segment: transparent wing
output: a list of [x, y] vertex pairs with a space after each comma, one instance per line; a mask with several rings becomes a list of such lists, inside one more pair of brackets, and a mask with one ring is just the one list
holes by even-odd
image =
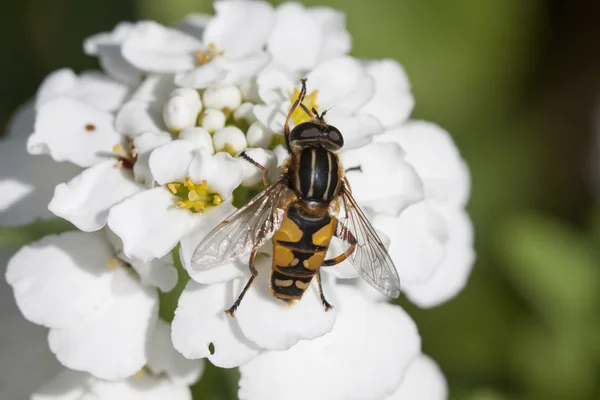
[[282, 178], [279, 178], [241, 208], [235, 212], [210, 232], [194, 251], [192, 262], [198, 266], [200, 270], [207, 270], [250, 253], [253, 248], [258, 248], [267, 242], [281, 225], [284, 213], [282, 208], [284, 200], [290, 191]]
[[340, 194], [341, 200], [339, 205], [338, 220], [336, 235], [344, 251], [350, 249], [352, 241], [356, 241], [356, 247], [353, 253], [347, 258], [362, 278], [384, 295], [396, 298], [400, 293], [400, 280], [396, 268], [380, 238], [348, 190], [342, 190]]

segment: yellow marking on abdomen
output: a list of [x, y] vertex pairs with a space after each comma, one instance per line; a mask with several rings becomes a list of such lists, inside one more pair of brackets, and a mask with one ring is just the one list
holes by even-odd
[[296, 280], [295, 283], [295, 285], [298, 289], [305, 290], [307, 289], [310, 283], [311, 282], [305, 282], [298, 280]]
[[303, 231], [285, 214], [284, 218], [281, 226], [274, 235], [273, 239], [278, 241], [293, 242], [298, 242], [302, 239]]
[[281, 267], [285, 267], [291, 265], [294, 260], [296, 259], [291, 249], [287, 247], [281, 245], [274, 241], [273, 248], [273, 260], [274, 264]]
[[336, 219], [332, 216], [330, 223], [329, 223], [321, 228], [316, 232], [312, 236], [312, 243], [317, 246], [323, 246], [325, 247], [329, 245], [331, 239], [335, 232], [336, 224]]
[[290, 287], [295, 282], [292, 279], [286, 280], [275, 279], [274, 282], [276, 286], [281, 287]]
[[322, 251], [320, 252], [316, 252], [311, 256], [303, 262], [304, 267], [312, 271], [318, 271], [321, 266], [325, 256], [326, 252]]

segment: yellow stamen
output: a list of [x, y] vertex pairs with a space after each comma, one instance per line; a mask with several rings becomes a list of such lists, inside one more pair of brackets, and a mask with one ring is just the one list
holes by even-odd
[[183, 184], [178, 182], [172, 182], [167, 184], [168, 189], [176, 198], [176, 207], [189, 209], [191, 212], [201, 213], [207, 208], [221, 204], [224, 200], [220, 194], [210, 191], [207, 180], [203, 180], [198, 183], [194, 183], [188, 176], [184, 178]]
[[210, 43], [206, 50], [198, 50], [195, 52], [195, 56], [197, 63], [201, 65], [207, 63], [217, 56], [223, 55], [224, 53], [223, 51], [219, 51], [214, 43]]
[[106, 268], [109, 270], [113, 270], [117, 268], [121, 263], [122, 262], [118, 259], [116, 258], [112, 258], [110, 259], [109, 259], [106, 265]]
[[134, 378], [135, 380], [139, 381], [145, 377], [147, 373], [146, 372], [144, 368], [142, 368], [137, 372], [135, 373]]
[[[318, 90], [315, 90], [305, 96], [302, 103], [307, 109], [312, 111], [313, 108], [319, 111], [319, 107], [317, 104]], [[291, 119], [296, 125], [300, 123], [310, 121], [311, 119], [309, 116], [302, 108], [298, 107], [292, 115]], [[291, 99], [291, 103], [295, 102], [299, 98], [300, 92], [296, 87]]]
[[169, 183], [168, 182], [167, 187], [172, 194], [176, 194], [180, 188], [181, 186], [181, 184], [179, 183]]

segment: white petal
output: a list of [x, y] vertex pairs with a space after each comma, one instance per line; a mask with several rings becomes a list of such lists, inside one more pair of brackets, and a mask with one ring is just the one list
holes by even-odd
[[17, 139], [24, 140], [31, 134], [34, 132], [34, 127], [36, 112], [33, 100], [29, 100], [18, 107], [11, 116], [6, 128], [7, 136], [8, 139]]
[[172, 141], [171, 135], [165, 132], [147, 132], [133, 138], [133, 145], [137, 152], [137, 157], [133, 169], [135, 180], [147, 186], [151, 186], [155, 182], [150, 169], [149, 160], [153, 150]]
[[140, 370], [146, 363], [146, 352], [150, 337], [158, 316], [158, 299], [156, 291], [151, 288], [143, 286], [129, 272], [122, 268], [114, 270], [110, 290], [110, 296], [90, 314], [68, 328], [55, 328], [50, 330], [48, 339], [50, 348], [56, 355], [59, 361], [69, 368], [88, 372], [100, 378], [110, 380], [123, 379]]
[[196, 148], [204, 148], [210, 154], [214, 154], [215, 150], [214, 149], [212, 137], [209, 132], [205, 129], [201, 127], [193, 127], [187, 128], [181, 131], [178, 137], [181, 140], [187, 140], [193, 142]]
[[272, 6], [264, 1], [251, 1], [230, 0], [217, 2], [214, 4], [216, 15], [208, 22], [204, 34], [204, 40], [207, 44], [212, 43], [229, 58], [241, 58], [262, 50], [274, 23], [275, 17]]
[[362, 206], [375, 212], [393, 215], [397, 215], [408, 206], [423, 199], [423, 190], [421, 181], [413, 169], [404, 159], [405, 154], [399, 146], [391, 144], [373, 143], [369, 145], [355, 150], [345, 151], [340, 155], [345, 168], [361, 167], [362, 171], [349, 171], [347, 175], [352, 191], [352, 195]]
[[[377, 83], [376, 93], [370, 102], [363, 107], [362, 111], [372, 114], [380, 120], [386, 128], [391, 128], [399, 125], [407, 119], [414, 106], [414, 100], [408, 82], [404, 83], [405, 76], [402, 67], [394, 61], [386, 60], [379, 63], [370, 63], [368, 68], [375, 79]], [[395, 78], [390, 76], [395, 74], [400, 76], [399, 82], [394, 84]]]
[[[0, 170], [4, 172], [0, 178], [0, 192], [4, 195], [0, 196], [0, 225], [25, 225], [40, 217], [46, 219], [55, 217], [46, 207], [52, 197], [55, 185], [69, 179], [80, 172], [80, 168], [68, 163], [57, 163], [48, 156], [44, 155], [33, 156], [27, 153], [25, 140], [2, 140], [0, 144]], [[39, 171], [44, 171], [43, 175]]]
[[[189, 359], [207, 358], [215, 365], [225, 368], [235, 367], [247, 362], [258, 354], [259, 348], [245, 338], [238, 326], [236, 321], [224, 313], [225, 309], [229, 308], [234, 296], [231, 283], [224, 283], [208, 285], [202, 285], [190, 280], [181, 295], [172, 325], [172, 341], [176, 349]], [[213, 353], [208, 349], [211, 342], [215, 348]]]
[[166, 130], [166, 127], [163, 122], [160, 109], [156, 105], [146, 101], [136, 100], [132, 100], [123, 105], [117, 114], [115, 122], [115, 127], [117, 131], [123, 135], [134, 137], [145, 132], [154, 132]]
[[139, 277], [142, 284], [159, 288], [161, 291], [166, 293], [171, 291], [176, 285], [178, 278], [178, 274], [171, 255], [169, 254], [161, 258], [152, 260], [148, 262], [143, 262], [136, 260], [128, 260], [131, 265], [135, 270]]
[[27, 145], [30, 154], [50, 154], [55, 161], [70, 161], [82, 167], [87, 167], [106, 159], [106, 154], [111, 152], [113, 145], [121, 142], [122, 138], [113, 128], [113, 116], [107, 112], [101, 111], [94, 107], [73, 99], [62, 97], [47, 102], [39, 109], [35, 125], [35, 133], [29, 137]]
[[210, 189], [219, 194], [225, 199], [231, 199], [233, 190], [239, 186], [243, 178], [243, 171], [240, 162], [226, 153], [218, 153], [211, 155], [203, 149], [196, 150], [194, 158], [190, 166], [189, 175], [193, 182], [198, 182], [206, 180]]
[[62, 95], [68, 95], [77, 84], [77, 76], [71, 69], [64, 68], [54, 71], [45, 77], [37, 91], [35, 103], [36, 110], [44, 103], [61, 96]]
[[399, 389], [393, 394], [383, 400], [448, 400], [448, 389], [446, 380], [438, 365], [430, 357], [423, 355], [419, 355], [409, 366]]
[[179, 30], [184, 32], [189, 35], [198, 38], [202, 38], [207, 24], [213, 17], [213, 15], [198, 13], [187, 14], [184, 19], [175, 25], [175, 28]]
[[[12, 290], [4, 280], [0, 277], [0, 352], [1, 356], [0, 361], [0, 399], [23, 399], [28, 398], [32, 391], [53, 376], [60, 367], [53, 354], [49, 351], [46, 340], [47, 330], [42, 327], [37, 326], [25, 320], [16, 306]], [[4, 272], [4, 267], [13, 252], [2, 249], [0, 253], [0, 271]]]
[[257, 78], [258, 93], [262, 101], [267, 104], [276, 103], [289, 103], [295, 88], [298, 85], [300, 77], [299, 75], [285, 68], [277, 66], [273, 66], [260, 73]]
[[128, 85], [133, 86], [137, 85], [142, 78], [141, 72], [127, 61], [121, 53], [121, 45], [134, 29], [136, 25], [128, 22], [121, 22], [110, 32], [103, 32], [92, 36], [86, 39], [84, 43], [84, 49], [86, 54], [91, 55], [97, 55], [101, 66], [104, 71], [115, 79]]
[[228, 72], [222, 83], [227, 84], [240, 85], [247, 82], [252, 79], [268, 64], [271, 59], [269, 55], [265, 52], [258, 52], [247, 57], [236, 59], [224, 58], [223, 63], [223, 68]]
[[101, 47], [107, 44], [120, 44], [126, 39], [134, 28], [135, 24], [128, 22], [119, 22], [111, 32], [102, 32], [88, 37], [84, 42], [84, 52], [89, 55], [98, 55], [101, 50]]
[[333, 108], [331, 112], [350, 113], [354, 112], [367, 102], [373, 95], [375, 88], [374, 80], [367, 73], [364, 68], [358, 60], [348, 56], [344, 56], [321, 63], [307, 75], [307, 87], [308, 91], [319, 90], [317, 101], [322, 110], [326, 109]]
[[144, 189], [134, 181], [131, 171], [115, 167], [116, 161], [109, 159], [85, 170], [67, 183], [57, 185], [52, 199], [48, 207], [54, 214], [71, 222], [81, 230], [88, 232], [100, 229], [105, 225], [109, 210], [114, 205]]
[[344, 149], [355, 149], [366, 145], [372, 142], [373, 138], [384, 131], [384, 129], [380, 122], [374, 117], [370, 115], [362, 113], [351, 115], [347, 115], [336, 113], [335, 114], [327, 117], [327, 122], [340, 130], [344, 138]]
[[159, 318], [149, 349], [148, 362], [149, 369], [155, 374], [166, 373], [169, 379], [177, 384], [184, 385], [193, 385], [200, 377], [204, 369], [204, 365], [202, 361], [190, 360], [183, 357], [180, 353], [175, 350], [171, 341], [171, 325]]
[[443, 215], [448, 225], [449, 237], [446, 247], [445, 257], [434, 276], [427, 282], [420, 284], [408, 283], [402, 287], [408, 298], [414, 303], [421, 307], [426, 308], [438, 305], [456, 296], [465, 286], [475, 259], [475, 253], [473, 247], [473, 228], [467, 213], [463, 210], [457, 210], [450, 206], [439, 206], [435, 208]]
[[165, 187], [156, 187], [128, 198], [110, 210], [108, 220], [108, 227], [122, 239], [124, 245], [123, 252], [127, 257], [147, 261], [165, 256], [178, 243], [180, 239], [192, 230], [201, 219], [201, 215], [193, 215], [189, 210], [176, 207], [176, 199]]
[[122, 45], [122, 53], [126, 60], [141, 70], [159, 73], [173, 73], [193, 68], [196, 62], [194, 53], [201, 48], [201, 43], [194, 38], [174, 29], [170, 29], [151, 21], [145, 21], [139, 23]]
[[345, 26], [346, 21], [345, 14], [333, 9], [325, 7], [315, 7], [308, 10], [308, 13], [315, 24], [317, 24], [322, 32], [321, 43], [320, 59], [325, 60], [337, 57], [349, 53], [351, 46], [351, 37]]
[[400, 64], [393, 60], [384, 60], [380, 61], [371, 61], [366, 64], [366, 69], [370, 76], [375, 80], [376, 88], [373, 98], [360, 110], [363, 112], [368, 113], [374, 116], [383, 124], [385, 128], [391, 128], [397, 126], [406, 120], [410, 114], [414, 106], [414, 98], [410, 90], [410, 86], [408, 79], [404, 70]]
[[123, 102], [126, 96], [129, 94], [130, 88], [125, 84], [118, 82], [99, 72], [85, 72], [78, 77], [72, 70], [64, 68], [53, 72], [45, 78], [37, 92], [36, 103], [36, 109], [38, 109], [46, 102], [64, 96], [79, 100], [105, 111], [115, 111]]
[[431, 278], [444, 259], [448, 232], [447, 224], [443, 217], [438, 213], [432, 205], [424, 201], [407, 207], [397, 218], [377, 213], [372, 219], [373, 225], [389, 237], [391, 243], [388, 251], [394, 262], [398, 271], [403, 287], [412, 283], [422, 283]]
[[[287, 351], [271, 351], [262, 353], [253, 360], [240, 368], [241, 375], [239, 395], [240, 400], [273, 400], [277, 399], [296, 400], [306, 399], [317, 400], [343, 399], [348, 400], [377, 400], [392, 392], [399, 386], [405, 372], [412, 361], [420, 353], [420, 340], [414, 323], [400, 307], [384, 303], [371, 302], [360, 294], [357, 289], [339, 285], [335, 288], [338, 299], [339, 317], [331, 333], [315, 340], [301, 342]], [[311, 382], [298, 391], [298, 382]], [[269, 384], [265, 384], [264, 376], [269, 376]]]
[[149, 165], [152, 175], [158, 184], [163, 185], [172, 182], [182, 182], [187, 175], [192, 161], [194, 157], [194, 151], [197, 147], [194, 142], [185, 140], [175, 140], [152, 151], [149, 158]]
[[178, 274], [171, 254], [168, 254], [163, 257], [146, 262], [135, 259], [128, 258], [123, 252], [123, 241], [113, 232], [108, 228], [104, 230], [106, 237], [118, 258], [129, 265], [134, 269], [143, 285], [145, 285], [159, 288], [163, 292], [170, 292], [175, 286], [178, 279]]
[[167, 74], [148, 74], [145, 78], [136, 88], [131, 97], [131, 100], [143, 101], [150, 103], [156, 103], [163, 104], [166, 100], [177, 87], [175, 84], [173, 75]]
[[175, 83], [179, 86], [188, 88], [203, 89], [224, 81], [227, 75], [227, 73], [219, 56], [208, 63], [201, 65], [189, 71], [183, 71], [175, 75]]
[[66, 328], [84, 319], [93, 312], [97, 306], [106, 302], [111, 296], [110, 289], [112, 274], [106, 267], [106, 263], [114, 255], [102, 232], [88, 233], [75, 231], [57, 235], [51, 235], [21, 248], [10, 261], [7, 268], [6, 277], [8, 283], [13, 286], [15, 297], [20, 310], [27, 319], [35, 323], [51, 327]]
[[[244, 335], [263, 349], [280, 350], [288, 349], [300, 341], [320, 337], [331, 331], [335, 322], [337, 312], [336, 308], [326, 312], [319, 296], [315, 278], [301, 299], [291, 306], [275, 298], [270, 291], [270, 259], [260, 255], [257, 259], [257, 268], [259, 275], [252, 287], [249, 289], [235, 314], [235, 316]], [[336, 307], [333, 285], [327, 285], [327, 278], [323, 276], [325, 295], [331, 297], [330, 302]], [[233, 291], [236, 295], [241, 291], [246, 279], [236, 280], [237, 286]]]
[[470, 174], [467, 166], [448, 132], [435, 124], [423, 121], [411, 121], [394, 130], [387, 132], [376, 139], [380, 142], [398, 142], [406, 152], [406, 159], [415, 169], [423, 181], [427, 197], [463, 206], [467, 203], [470, 192]]
[[248, 266], [236, 261], [206, 271], [199, 268], [190, 262], [197, 247], [204, 238], [219, 224], [237, 209], [227, 201], [203, 215], [202, 223], [198, 224], [196, 228], [182, 239], [179, 253], [181, 262], [189, 274], [191, 278], [200, 283], [208, 284], [213, 283], [225, 282], [235, 278], [243, 276], [243, 268]]
[[319, 62], [320, 48], [322, 37], [322, 32], [309, 13], [307, 13], [302, 5], [293, 2], [289, 3], [284, 3], [276, 8], [276, 21], [267, 43], [267, 49], [272, 54], [275, 61], [292, 70], [305, 70], [313, 67]]
[[289, 110], [289, 103], [281, 103], [279, 104], [259, 104], [255, 105], [253, 110], [257, 119], [270, 130], [274, 132], [283, 132], [287, 109]]
[[163, 377], [155, 377], [146, 375], [113, 382], [101, 380], [84, 373], [64, 369], [61, 373], [33, 394], [32, 400], [114, 400], [118, 399], [137, 400], [162, 400], [166, 399], [179, 400], [191, 400], [192, 396], [187, 386], [175, 383]]
[[270, 60], [268, 53], [260, 52], [244, 58], [232, 60], [219, 56], [216, 57], [209, 62], [198, 67], [190, 71], [186, 71], [178, 73], [175, 78], [175, 82], [180, 86], [190, 88], [202, 89], [221, 84], [232, 85], [238, 85], [246, 82], [257, 74]]

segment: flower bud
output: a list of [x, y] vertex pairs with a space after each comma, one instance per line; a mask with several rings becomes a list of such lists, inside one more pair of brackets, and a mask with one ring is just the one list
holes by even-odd
[[234, 120], [239, 123], [240, 122], [244, 122], [249, 125], [256, 121], [256, 118], [254, 114], [253, 109], [254, 105], [249, 102], [245, 102], [235, 109], [233, 113]]
[[215, 132], [213, 136], [213, 142], [215, 151], [219, 152], [224, 151], [232, 155], [235, 155], [247, 148], [247, 143], [245, 135], [239, 128], [232, 126], [228, 126]]
[[250, 147], [254, 147], [267, 148], [270, 146], [274, 133], [271, 131], [260, 122], [256, 120], [249, 128], [246, 135], [249, 148]]
[[213, 141], [211, 136], [209, 132], [205, 129], [201, 127], [188, 127], [180, 132], [179, 139], [186, 140], [194, 142], [197, 147], [206, 149], [210, 154], [214, 154], [214, 150]]
[[199, 125], [210, 133], [213, 133], [218, 130], [223, 128], [225, 126], [226, 118], [223, 112], [213, 109], [207, 109], [200, 115], [199, 120]]
[[202, 109], [202, 103], [199, 94], [195, 89], [181, 88], [173, 91], [171, 95], [163, 107], [163, 117], [165, 124], [170, 131], [177, 133], [186, 127], [195, 126], [198, 115]]
[[231, 112], [238, 107], [239, 107], [242, 101], [241, 94], [238, 88], [234, 86], [224, 86], [220, 87], [211, 87], [205, 90], [203, 96], [203, 100], [206, 108], [211, 108], [224, 111], [225, 112]]
[[259, 95], [258, 90], [258, 85], [254, 82], [246, 82], [238, 85], [243, 101], [246, 101], [254, 103], [261, 103], [262, 101]]
[[[277, 158], [273, 152], [271, 151], [260, 148], [254, 148], [246, 150], [246, 154], [256, 162], [268, 169], [270, 179], [274, 179], [273, 173], [276, 173], [277, 162]], [[242, 165], [244, 168], [244, 178], [241, 184], [243, 186], [251, 187], [262, 183], [263, 175], [263, 171], [246, 160], [240, 160], [244, 163]]]

